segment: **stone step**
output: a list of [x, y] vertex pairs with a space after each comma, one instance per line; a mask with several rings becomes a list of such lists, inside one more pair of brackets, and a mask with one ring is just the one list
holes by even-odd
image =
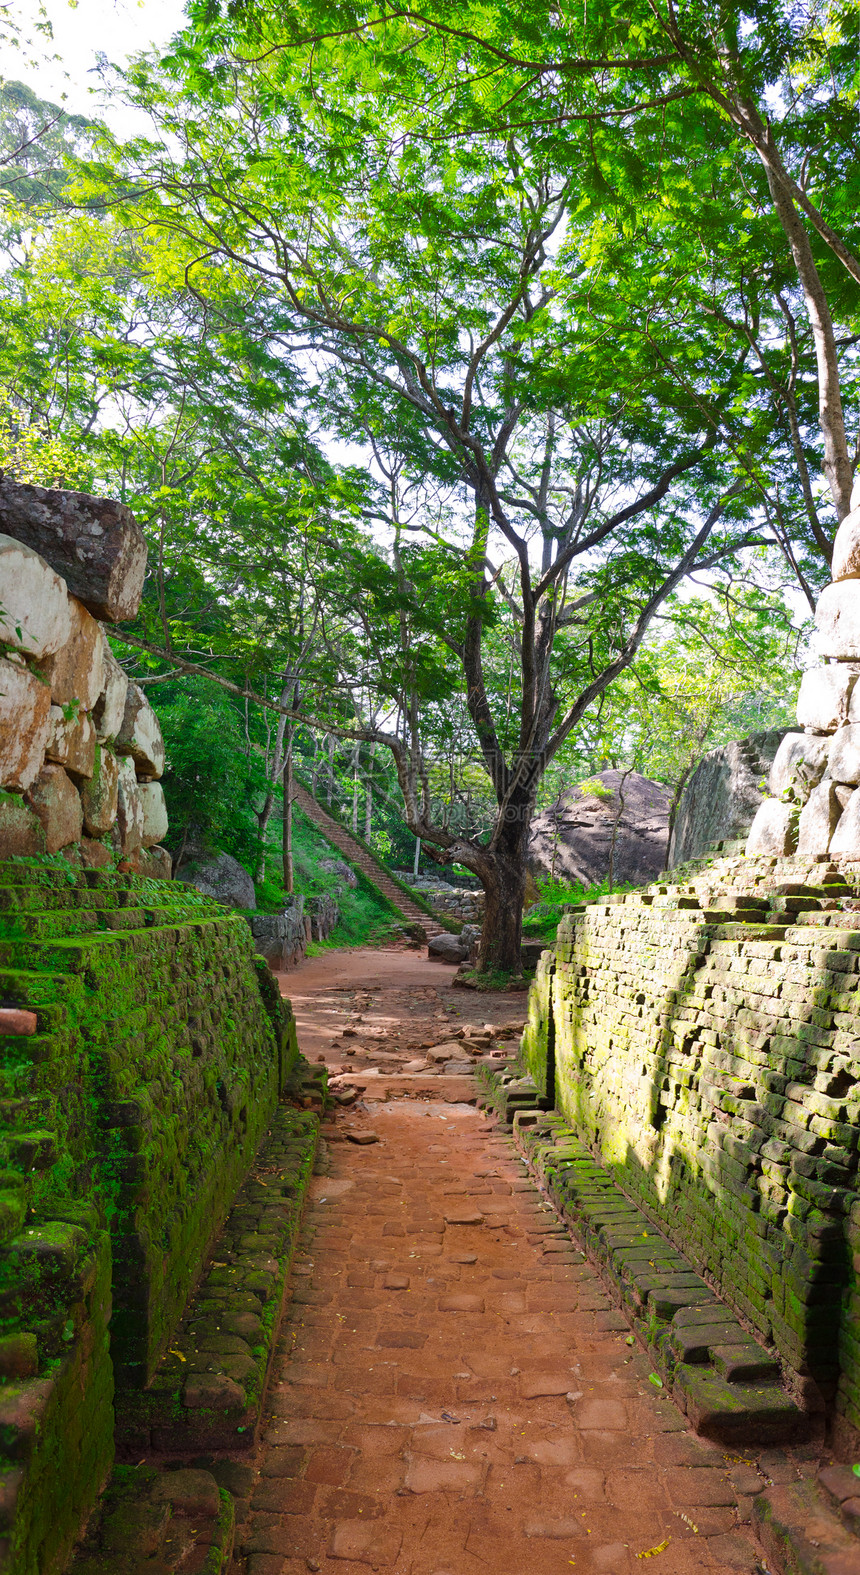
[[860, 1575], [860, 1546], [833, 1503], [832, 1496], [814, 1480], [808, 1479], [788, 1484], [772, 1486], [753, 1500], [753, 1526], [776, 1575]]
[[135, 1575], [152, 1565], [154, 1575], [226, 1575], [232, 1559], [236, 1513], [231, 1493], [219, 1485], [213, 1472], [197, 1468], [162, 1469], [147, 1465], [116, 1466], [100, 1504], [67, 1571], [67, 1575]]
[[422, 909], [395, 883], [382, 865], [330, 815], [321, 806], [306, 789], [296, 784], [295, 800], [299, 807], [317, 827], [331, 844], [346, 856], [409, 921], [421, 925], [428, 939], [444, 932], [444, 927]]
[[734, 1447], [755, 1443], [787, 1443], [809, 1436], [812, 1421], [781, 1387], [779, 1367], [681, 1253], [624, 1193], [557, 1112], [544, 1110], [536, 1100], [531, 1108], [516, 1107], [532, 1080], [516, 1076], [517, 1063], [510, 1063], [501, 1073], [486, 1065], [476, 1069], [484, 1097], [513, 1127], [514, 1142], [576, 1242], [597, 1267], [629, 1323], [645, 1342], [658, 1375], [698, 1433]]

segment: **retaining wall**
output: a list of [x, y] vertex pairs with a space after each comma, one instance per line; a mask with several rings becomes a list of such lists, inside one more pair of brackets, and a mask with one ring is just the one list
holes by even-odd
[[183, 885], [98, 869], [76, 873], [61, 856], [51, 863], [24, 860], [0, 864], [0, 1003], [36, 1014], [34, 1033], [0, 1036], [0, 1506], [0, 1572], [42, 1575], [59, 1569], [102, 1485], [113, 1456], [113, 1389], [145, 1386], [171, 1339], [217, 1232], [260, 1143], [297, 1054], [294, 1023], [243, 919]]
[[523, 1055], [535, 1080], [632, 1197], [636, 1197], [757, 1333], [775, 1346], [791, 1388], [807, 1406], [837, 1412], [843, 1432], [860, 1428], [860, 1207], [857, 1178], [860, 1123], [860, 878], [857, 865], [837, 868], [820, 859], [722, 860], [685, 887], [658, 886], [589, 906], [562, 921], [555, 952], [544, 954], [532, 992]]

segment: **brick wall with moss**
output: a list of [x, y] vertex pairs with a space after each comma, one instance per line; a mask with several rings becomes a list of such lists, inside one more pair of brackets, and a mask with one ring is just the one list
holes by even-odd
[[0, 1570], [29, 1575], [56, 1568], [101, 1485], [113, 1454], [113, 1386], [145, 1385], [176, 1328], [207, 1251], [250, 1164], [297, 1053], [294, 1024], [266, 967], [255, 958], [247, 924], [187, 887], [104, 871], [75, 872], [58, 859], [0, 864], [0, 1002], [37, 1013], [37, 1033], [0, 1039]]
[[860, 873], [854, 866], [837, 871], [821, 860], [723, 860], [683, 887], [660, 887], [593, 905], [562, 922], [554, 956], [546, 954], [534, 986], [522, 1054], [536, 1080], [599, 1157], [759, 1334], [775, 1345], [793, 1389], [812, 1407], [835, 1404], [845, 1423], [860, 1428], [860, 1329], [858, 1155], [860, 1124]]

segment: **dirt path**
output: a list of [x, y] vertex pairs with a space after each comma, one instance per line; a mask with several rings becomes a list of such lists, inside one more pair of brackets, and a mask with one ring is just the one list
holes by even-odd
[[[648, 1357], [627, 1342], [627, 1326], [516, 1160], [506, 1135], [468, 1103], [413, 1097], [373, 1101], [366, 1095], [327, 1126], [328, 1173], [317, 1177], [274, 1370], [267, 1426], [241, 1543], [248, 1575], [384, 1570], [396, 1575], [575, 1575], [757, 1571], [757, 1549], [743, 1521], [763, 1480], [756, 1467], [692, 1437], [675, 1406], [650, 1384]], [[307, 963], [288, 978], [305, 1052], [340, 1064], [343, 1028], [360, 1015], [362, 1033], [386, 1025], [386, 1053], [410, 1058], [453, 1020], [461, 1031], [491, 1017], [496, 1028], [522, 1015], [523, 998], [459, 996], [440, 967], [404, 953], [341, 953]], [[373, 1065], [382, 1043], [360, 1036], [362, 1062]], [[436, 1085], [443, 1096], [455, 1074], [440, 1073]]]

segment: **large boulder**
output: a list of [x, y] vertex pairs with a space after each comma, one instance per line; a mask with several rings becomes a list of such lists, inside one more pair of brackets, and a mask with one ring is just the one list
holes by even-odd
[[49, 687], [19, 660], [0, 659], [0, 787], [24, 790], [35, 781], [41, 767], [50, 730], [51, 697]]
[[125, 856], [135, 853], [142, 846], [144, 818], [140, 786], [137, 780], [133, 763], [128, 757], [118, 760], [118, 779], [117, 812], [115, 826], [121, 852]]
[[47, 840], [41, 821], [20, 796], [0, 791], [0, 858], [7, 859], [18, 856], [34, 856], [46, 854]]
[[530, 869], [536, 875], [553, 873], [557, 877], [589, 885], [607, 879], [614, 833], [613, 879], [615, 884], [647, 883], [658, 875], [665, 865], [668, 834], [668, 819], [671, 796], [666, 788], [638, 773], [607, 770], [591, 778], [565, 796], [559, 805], [541, 811], [533, 817], [528, 853]]
[[84, 711], [92, 711], [104, 688], [106, 642], [101, 625], [93, 618], [81, 602], [72, 597], [69, 601], [71, 632], [68, 640], [55, 654], [47, 658], [39, 665], [50, 685], [52, 701], [60, 707], [77, 702]]
[[802, 803], [810, 789], [818, 785], [826, 769], [831, 742], [828, 736], [805, 733], [788, 732], [783, 738], [775, 755], [768, 781], [770, 793], [777, 798], [788, 794]]
[[148, 847], [161, 843], [168, 832], [168, 820], [166, 804], [163, 789], [159, 781], [152, 782], [139, 782], [138, 787], [142, 808], [142, 845]]
[[81, 797], [85, 829], [89, 837], [98, 838], [106, 834], [116, 821], [118, 802], [119, 763], [110, 750], [98, 746], [93, 774], [81, 787]]
[[263, 957], [273, 971], [283, 971], [298, 962], [304, 956], [311, 929], [311, 922], [304, 914], [304, 898], [298, 895], [281, 914], [252, 914], [247, 916], [247, 921], [251, 929], [258, 954]]
[[669, 869], [702, 856], [722, 842], [746, 839], [764, 796], [764, 785], [787, 729], [773, 729], [752, 734], [745, 738], [713, 750], [706, 754], [685, 785], [678, 806], [667, 862]]
[[129, 756], [134, 760], [138, 776], [158, 779], [164, 773], [165, 751], [160, 727], [157, 718], [142, 689], [136, 684], [128, 683], [122, 723], [116, 735], [115, 746], [117, 754]]
[[44, 766], [26, 796], [26, 802], [42, 825], [46, 840], [46, 853], [53, 854], [81, 839], [83, 824], [81, 800], [73, 782], [62, 766], [48, 763]]
[[430, 939], [428, 946], [428, 956], [433, 959], [453, 965], [457, 965], [467, 960], [469, 953], [468, 947], [464, 944], [459, 936], [445, 932]]
[[41, 556], [10, 536], [0, 534], [0, 640], [4, 645], [19, 650], [29, 658], [37, 661], [58, 651], [69, 639], [71, 632], [71, 615], [66, 585]]
[[93, 709], [93, 718], [99, 740], [115, 739], [123, 724], [129, 685], [128, 677], [108, 647], [106, 645], [104, 667], [104, 687]]
[[62, 576], [69, 589], [97, 618], [113, 622], [134, 617], [139, 609], [146, 567], [147, 551], [143, 533], [129, 509], [115, 500], [95, 498], [83, 493], [18, 484], [6, 476], [0, 480], [0, 531], [31, 548]]
[[256, 897], [253, 880], [237, 860], [226, 853], [220, 853], [183, 867], [178, 872], [178, 877], [204, 894], [229, 906], [247, 909], [255, 909]]
[[745, 852], [748, 857], [771, 856], [783, 856], [794, 852], [797, 845], [798, 824], [796, 807], [775, 798], [761, 800], [747, 838]]
[[80, 779], [92, 778], [95, 764], [96, 736], [94, 724], [87, 712], [52, 705], [50, 711], [50, 732], [46, 747], [46, 755], [48, 759], [62, 765], [73, 776]]
[[826, 586], [819, 599], [815, 612], [816, 644], [822, 656], [843, 660], [860, 659], [860, 583], [853, 579], [843, 579]]
[[337, 924], [340, 916], [340, 910], [337, 902], [334, 897], [324, 893], [311, 898], [308, 905], [311, 928], [311, 939], [316, 942], [326, 941]]

